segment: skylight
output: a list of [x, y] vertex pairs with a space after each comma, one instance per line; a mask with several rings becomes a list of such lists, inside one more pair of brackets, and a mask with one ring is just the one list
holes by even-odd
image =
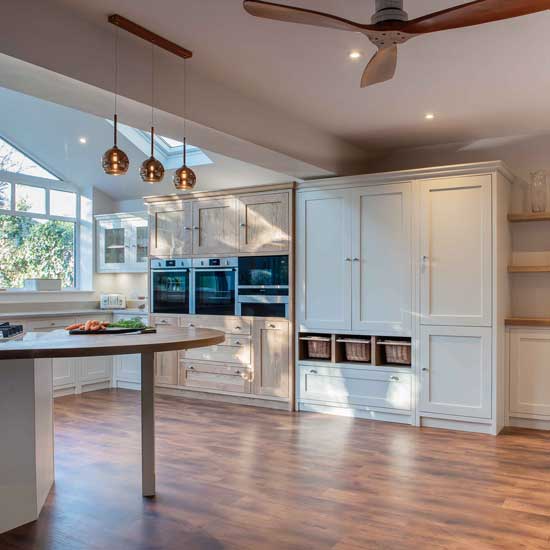
[[[182, 165], [183, 142], [165, 136], [155, 135], [155, 157], [162, 162], [166, 169], [176, 169]], [[119, 132], [148, 157], [150, 154], [150, 134], [151, 133], [118, 123]], [[214, 162], [199, 148], [188, 143], [186, 146], [187, 165], [191, 167], [211, 164]], [[111, 125], [112, 121], [107, 120]]]
[[18, 149], [4, 139], [0, 137], [0, 171], [3, 171], [38, 177], [51, 180], [59, 180], [59, 178]]

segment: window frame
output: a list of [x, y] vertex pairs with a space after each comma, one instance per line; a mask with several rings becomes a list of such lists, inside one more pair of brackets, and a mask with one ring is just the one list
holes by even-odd
[[[64, 221], [74, 223], [74, 240], [73, 244], [74, 254], [74, 287], [64, 287], [64, 290], [72, 291], [80, 290], [81, 282], [80, 264], [81, 256], [81, 226], [82, 222], [81, 215], [81, 194], [78, 188], [72, 184], [58, 180], [53, 180], [5, 171], [0, 171], [0, 183], [9, 183], [11, 192], [10, 209], [0, 208], [0, 215], [4, 215], [15, 216], [54, 221]], [[15, 188], [16, 184], [46, 189], [45, 206], [45, 214], [26, 212], [16, 210], [16, 201]], [[50, 190], [69, 192], [75, 194], [76, 206], [76, 217], [71, 217], [59, 216], [50, 214]], [[17, 291], [25, 291], [21, 288], [16, 288]]]

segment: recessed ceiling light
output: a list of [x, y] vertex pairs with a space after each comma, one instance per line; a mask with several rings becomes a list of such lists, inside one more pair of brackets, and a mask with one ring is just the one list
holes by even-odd
[[353, 60], [356, 60], [362, 57], [362, 53], [354, 50], [349, 53], [349, 58]]
[[85, 137], [81, 137], [80, 136], [79, 141], [82, 144], [86, 144], [87, 142], [87, 138]]
[[435, 117], [436, 116], [432, 113], [429, 113], [425, 114], [425, 119], [428, 120], [433, 120]]

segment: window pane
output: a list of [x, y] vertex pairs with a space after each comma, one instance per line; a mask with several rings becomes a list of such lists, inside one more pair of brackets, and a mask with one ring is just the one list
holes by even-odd
[[16, 210], [26, 212], [45, 214], [46, 192], [44, 188], [35, 187], [18, 184], [16, 184], [15, 195], [15, 202]]
[[74, 287], [75, 282], [74, 273], [74, 255], [75, 223], [63, 221], [42, 220], [21, 216], [0, 215], [0, 287], [13, 288], [23, 287], [25, 278], [61, 278], [63, 287]]
[[0, 209], [11, 209], [11, 184], [7, 182], [0, 181]]
[[55, 190], [50, 190], [50, 215], [68, 217], [76, 217], [76, 194], [74, 193]]
[[56, 176], [38, 164], [22, 152], [0, 137], [0, 170], [16, 173], [40, 177], [52, 180], [59, 180]]

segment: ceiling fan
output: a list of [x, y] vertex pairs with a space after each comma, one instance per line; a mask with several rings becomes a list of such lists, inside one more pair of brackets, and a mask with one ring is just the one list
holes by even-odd
[[246, 11], [254, 16], [276, 20], [363, 33], [378, 49], [364, 70], [361, 81], [361, 88], [393, 79], [397, 63], [397, 46], [418, 35], [445, 30], [471, 26], [525, 15], [550, 9], [550, 0], [477, 0], [426, 15], [413, 20], [408, 20], [408, 15], [403, 9], [403, 0], [376, 0], [376, 13], [372, 16], [371, 24], [362, 24], [333, 15], [312, 10], [274, 3], [261, 0], [244, 0], [243, 4]]

